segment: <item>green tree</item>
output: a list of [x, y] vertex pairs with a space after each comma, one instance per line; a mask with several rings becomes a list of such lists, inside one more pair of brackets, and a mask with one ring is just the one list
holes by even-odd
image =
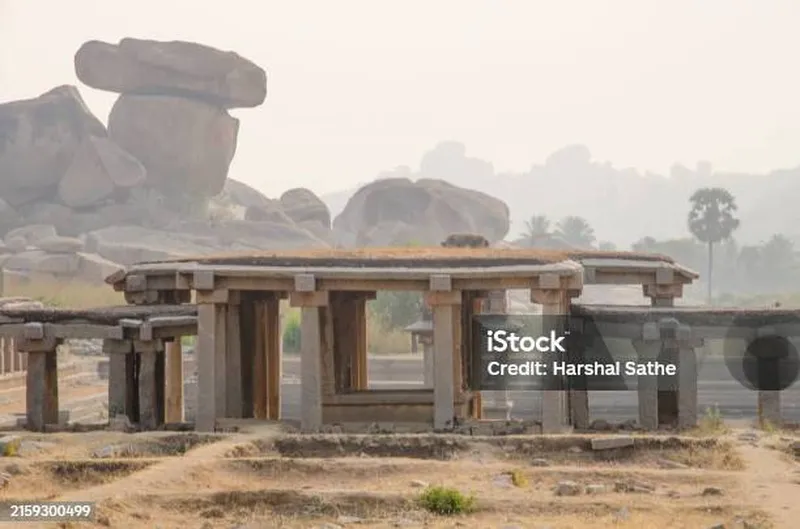
[[525, 230], [521, 237], [521, 241], [520, 242], [526, 246], [535, 246], [540, 243], [548, 241], [551, 236], [551, 222], [545, 215], [532, 215], [529, 220], [525, 222]]
[[688, 228], [697, 240], [707, 245], [708, 255], [708, 265], [707, 302], [711, 304], [712, 290], [713, 258], [713, 248], [716, 243], [729, 239], [731, 235], [739, 226], [740, 222], [735, 216], [737, 208], [733, 195], [724, 188], [700, 188], [689, 199], [691, 207], [688, 216]]
[[577, 216], [567, 216], [558, 222], [555, 234], [569, 244], [581, 248], [591, 248], [596, 240], [593, 228], [590, 225], [584, 218]]

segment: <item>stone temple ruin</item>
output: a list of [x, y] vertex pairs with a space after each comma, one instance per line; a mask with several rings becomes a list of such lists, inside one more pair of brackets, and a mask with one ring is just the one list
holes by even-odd
[[[640, 426], [651, 429], [666, 425], [688, 428], [697, 424], [697, 350], [703, 338], [715, 338], [731, 330], [731, 317], [738, 317], [737, 340], [759, 335], [796, 316], [795, 312], [770, 310], [749, 312], [674, 306], [674, 301], [698, 275], [663, 256], [631, 253], [497, 249], [480, 247], [402, 248], [263, 253], [141, 263], [111, 275], [107, 282], [126, 296], [129, 306], [79, 310], [12, 305], [0, 307], [0, 335], [27, 358], [27, 427], [39, 431], [58, 421], [57, 345], [70, 338], [102, 338], [110, 360], [109, 415], [124, 415], [147, 430], [183, 420], [183, 379], [180, 337], [197, 335], [198, 394], [196, 430], [210, 432], [241, 419], [280, 420], [281, 378], [280, 300], [287, 299], [292, 306], [301, 308], [301, 429], [307, 432], [320, 431], [331, 425], [397, 424], [443, 432], [492, 420], [489, 411], [498, 404], [482, 399], [481, 392], [469, 386], [472, 314], [493, 309], [488, 301], [509, 289], [526, 289], [545, 314], [603, 314], [619, 318], [618, 334], [634, 342], [641, 359], [673, 354], [682, 368], [676, 391], [659, 391], [657, 381], [638, 382]], [[367, 380], [366, 302], [382, 290], [422, 291], [432, 312], [430, 344], [430, 386], [417, 389], [372, 389]], [[590, 427], [588, 392], [578, 387], [560, 391], [541, 390], [541, 416], [526, 421], [544, 433]], [[662, 324], [638, 324], [628, 317], [633, 307], [572, 304], [586, 284], [640, 284], [655, 313], [664, 316]], [[780, 391], [759, 391], [761, 417], [780, 422]], [[675, 315], [681, 318], [681, 328], [669, 328]], [[783, 334], [800, 334], [787, 327]]]

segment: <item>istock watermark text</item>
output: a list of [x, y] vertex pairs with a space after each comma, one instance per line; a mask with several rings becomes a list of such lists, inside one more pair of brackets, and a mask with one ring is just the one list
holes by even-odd
[[487, 344], [487, 352], [494, 353], [502, 353], [506, 352], [517, 353], [545, 352], [566, 353], [563, 343], [569, 331], [559, 335], [556, 331], [550, 331], [549, 335], [535, 337], [526, 335], [521, 336], [513, 332], [506, 331], [507, 330], [488, 330], [486, 334]]

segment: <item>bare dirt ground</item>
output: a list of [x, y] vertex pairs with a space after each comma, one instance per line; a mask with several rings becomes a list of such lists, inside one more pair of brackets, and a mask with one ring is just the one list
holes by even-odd
[[[295, 435], [278, 426], [264, 426], [244, 433], [209, 435], [169, 432], [129, 434], [106, 431], [36, 435], [22, 433], [15, 455], [0, 458], [7, 483], [0, 493], [0, 501], [21, 500], [96, 501], [98, 514], [94, 522], [39, 525], [45, 527], [179, 528], [183, 529], [340, 528], [432, 528], [579, 529], [613, 527], [622, 529], [795, 528], [800, 517], [800, 468], [789, 447], [796, 439], [787, 434], [738, 431], [715, 438], [635, 436], [635, 447], [593, 452], [589, 436], [533, 436], [483, 437], [414, 435]], [[429, 513], [418, 500], [430, 485], [447, 485], [475, 498], [472, 513], [444, 516]]]

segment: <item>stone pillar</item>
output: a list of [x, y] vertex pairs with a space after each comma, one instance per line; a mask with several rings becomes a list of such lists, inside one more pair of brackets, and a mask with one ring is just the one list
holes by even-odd
[[[776, 427], [782, 424], [781, 402], [780, 391], [764, 389], [759, 388], [757, 397], [758, 407], [758, 420], [761, 427], [769, 426]], [[758, 351], [759, 362], [758, 360], [759, 379], [762, 378], [761, 370], [765, 371], [763, 379], [771, 381], [776, 381], [780, 379], [779, 373], [780, 367], [779, 359], [785, 351], [774, 351], [774, 355], [762, 351]], [[774, 328], [760, 328], [756, 332], [756, 340], [778, 335]]]
[[263, 301], [263, 322], [260, 326], [266, 332], [264, 337], [266, 361], [266, 388], [267, 392], [266, 409], [266, 419], [279, 421], [281, 413], [282, 352], [282, 338], [280, 320], [280, 296], [274, 295]]
[[15, 362], [16, 358], [15, 349], [14, 338], [5, 337], [3, 340], [3, 353], [4, 373], [10, 373], [16, 371]]
[[375, 298], [377, 293], [371, 292], [365, 292], [356, 294], [352, 304], [353, 325], [356, 339], [353, 354], [352, 364], [354, 367], [353, 373], [352, 388], [358, 391], [368, 389], [369, 384], [368, 369], [367, 315], [367, 301]]
[[263, 318], [260, 313], [261, 302], [259, 293], [251, 292], [242, 292], [240, 296], [239, 311], [239, 338], [241, 366], [241, 384], [242, 418], [257, 418], [264, 419], [266, 414], [266, 361], [264, 357], [263, 334], [262, 324]]
[[461, 363], [456, 361], [456, 355], [460, 355], [460, 346], [457, 342], [456, 326], [460, 323], [460, 308], [462, 296], [460, 291], [453, 291], [451, 287], [451, 279], [449, 275], [435, 275], [430, 277], [430, 290], [427, 294], [427, 303], [433, 310], [433, 340], [434, 358], [433, 362], [434, 394], [434, 413], [433, 421], [435, 430], [444, 430], [452, 427], [455, 416], [454, 400], [460, 385], [460, 379], [457, 386], [456, 370], [460, 370]]
[[679, 428], [687, 429], [697, 427], [698, 415], [698, 365], [696, 355], [696, 349], [702, 345], [702, 340], [694, 338], [691, 327], [687, 325], [680, 325], [677, 332], [679, 368], [678, 375], [678, 408], [679, 412], [678, 421]]
[[26, 376], [26, 406], [27, 428], [34, 431], [43, 431], [45, 426], [49, 424], [58, 424], [59, 418], [58, 384], [57, 375], [57, 347], [61, 341], [53, 339], [44, 339], [40, 340], [23, 340], [19, 345], [21, 350], [30, 355], [29, 366]]
[[770, 426], [780, 426], [782, 422], [780, 395], [780, 391], [758, 391], [758, 411], [759, 423], [761, 427]]
[[196, 358], [198, 375], [196, 425], [196, 431], [211, 432], [215, 431], [217, 418], [224, 416], [225, 406], [225, 397], [226, 315], [227, 311], [225, 305], [221, 303], [198, 303], [198, 334], [195, 354]]
[[139, 425], [144, 430], [154, 430], [165, 423], [165, 368], [164, 346], [162, 340], [144, 341], [135, 340], [134, 345], [134, 352], [139, 358], [138, 396], [139, 400]]
[[[586, 376], [572, 377], [568, 392], [571, 422], [574, 428], [584, 430], [590, 428], [590, 417], [588, 387], [588, 381]], [[586, 360], [586, 353], [588, 345], [587, 340], [600, 339], [595, 337], [590, 338], [585, 335], [583, 326], [583, 322], [570, 320], [570, 334], [575, 333], [577, 340], [572, 334], [568, 352], [569, 361], [576, 364], [584, 363]]]
[[301, 430], [306, 433], [318, 432], [323, 425], [323, 398], [327, 391], [333, 393], [333, 383], [332, 376], [326, 377], [326, 363], [330, 364], [332, 355], [330, 335], [332, 330], [329, 320], [329, 296], [327, 291], [316, 291], [315, 277], [306, 273], [295, 278], [296, 291], [290, 293], [290, 304], [301, 309]]
[[368, 299], [374, 298], [375, 294], [371, 292], [336, 292], [331, 294], [331, 315], [333, 327], [333, 363], [336, 393], [367, 390], [368, 386], [367, 341], [366, 303]]
[[[638, 377], [637, 384], [639, 419], [640, 426], [649, 430], [657, 430], [659, 425], [658, 404], [658, 377]], [[655, 321], [643, 324], [641, 337], [632, 342], [638, 354], [638, 362], [643, 363], [657, 360], [662, 347], [660, 327]]]
[[[489, 419], [509, 420], [511, 417], [511, 411], [514, 403], [510, 400], [510, 394], [508, 390], [500, 391], [482, 391], [481, 394], [483, 407], [482, 414], [482, 418]], [[508, 314], [508, 295], [506, 290], [497, 290], [489, 292], [484, 306], [486, 314]]]
[[[560, 389], [542, 389], [541, 419], [542, 433], [561, 433], [568, 427], [569, 415], [567, 393], [564, 389], [565, 385], [563, 380], [553, 377], [545, 383], [553, 383], [552, 387]], [[550, 317], [555, 318], [564, 316], [568, 310], [568, 299], [567, 291], [561, 287], [561, 280], [559, 276], [552, 274], [543, 274], [539, 279], [539, 288], [531, 290], [531, 301], [543, 306], [542, 313], [545, 318]], [[546, 334], [551, 329], [543, 329]]]
[[[683, 296], [683, 284], [675, 283], [674, 272], [671, 268], [656, 269], [656, 282], [643, 285], [643, 294], [650, 299], [652, 307], [661, 307], [666, 308], [674, 306], [674, 300]], [[657, 399], [658, 419], [659, 426], [679, 422], [680, 411], [679, 396], [676, 387], [665, 390], [658, 389]], [[675, 355], [676, 361], [679, 354], [677, 350], [669, 353]], [[667, 385], [661, 383], [659, 387]]]
[[139, 418], [138, 403], [138, 389], [136, 383], [136, 370], [137, 364], [133, 349], [132, 340], [116, 340], [104, 339], [103, 344], [103, 352], [109, 357], [108, 410], [109, 419], [122, 415], [126, 416], [131, 422], [138, 422]]
[[169, 423], [180, 423], [184, 421], [184, 388], [183, 365], [183, 354], [181, 341], [181, 337], [177, 336], [174, 340], [165, 344], [166, 394], [166, 415], [165, 420]]
[[433, 388], [434, 354], [433, 339], [432, 335], [420, 335], [418, 339], [423, 349], [423, 363], [424, 383], [424, 387], [429, 388]]
[[240, 296], [230, 296], [227, 307], [225, 323], [226, 327], [225, 372], [225, 388], [226, 392], [225, 403], [225, 417], [234, 418], [244, 418], [246, 406], [252, 410], [252, 402], [245, 403], [243, 398], [242, 383], [243, 364], [242, 359], [240, 313]]

